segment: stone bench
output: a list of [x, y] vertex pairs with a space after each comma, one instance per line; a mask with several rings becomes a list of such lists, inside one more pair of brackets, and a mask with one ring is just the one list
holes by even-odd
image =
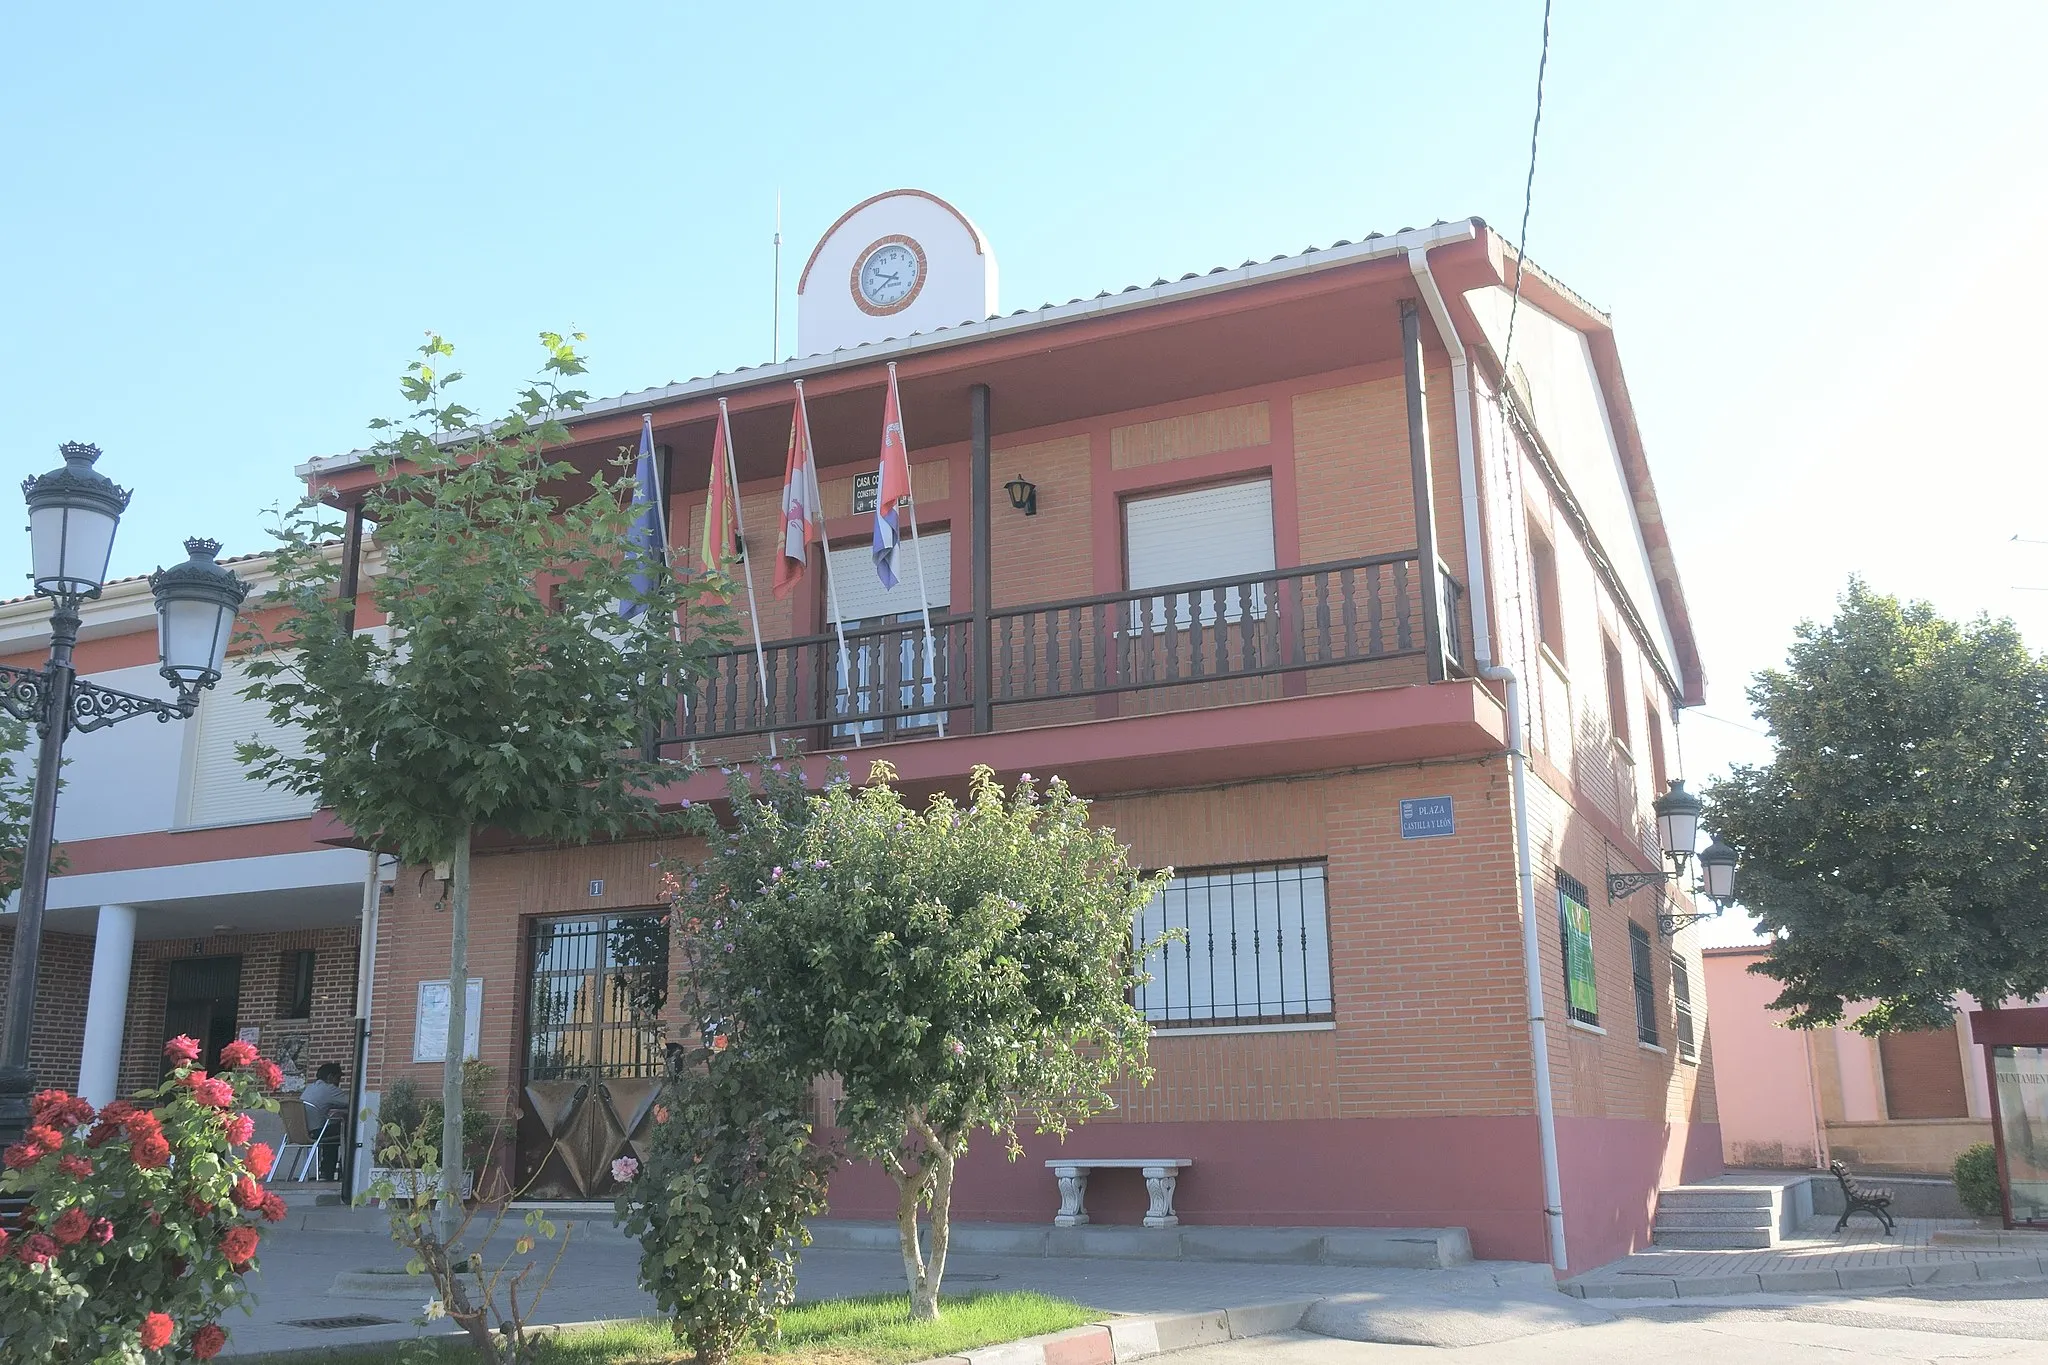
[[1173, 1205], [1179, 1171], [1194, 1164], [1190, 1158], [1064, 1158], [1047, 1160], [1045, 1164], [1053, 1172], [1059, 1187], [1061, 1207], [1054, 1220], [1055, 1227], [1071, 1227], [1088, 1223], [1090, 1217], [1084, 1209], [1088, 1174], [1095, 1169], [1138, 1169], [1145, 1181], [1150, 1203], [1143, 1225], [1152, 1228], [1170, 1228], [1178, 1225]]

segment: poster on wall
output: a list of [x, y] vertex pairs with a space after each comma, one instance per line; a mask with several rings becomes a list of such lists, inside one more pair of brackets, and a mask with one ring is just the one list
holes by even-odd
[[[413, 1062], [440, 1062], [445, 1060], [450, 1003], [449, 980], [442, 979], [418, 983], [413, 1056]], [[480, 1020], [482, 1005], [483, 978], [470, 976], [466, 982], [464, 1022], [464, 1058], [475, 1059], [479, 1054]]]

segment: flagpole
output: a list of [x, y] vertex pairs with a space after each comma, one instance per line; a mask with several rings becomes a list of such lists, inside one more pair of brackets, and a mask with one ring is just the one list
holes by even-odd
[[779, 756], [770, 710], [766, 658], [759, 625], [757, 600], [751, 574], [751, 556], [749, 552], [726, 399], [721, 397], [719, 401], [719, 417], [725, 455], [725, 473], [731, 493], [735, 522], [741, 545], [741, 561], [746, 584], [750, 622], [757, 659], [757, 678], [764, 716], [771, 724], [768, 734], [772, 758]]
[[[849, 655], [835, 579], [830, 568], [830, 542], [817, 473], [817, 451], [812, 437], [803, 390], [803, 380], [794, 381], [810, 480], [810, 488], [806, 490], [810, 505], [817, 517], [817, 529], [823, 556], [822, 574], [825, 582], [832, 621], [839, 648], [838, 671], [840, 695], [850, 700], [852, 695], [849, 678]], [[854, 742], [857, 748], [863, 747], [860, 724], [852, 724]]]
[[[911, 511], [911, 539], [919, 583], [921, 612], [927, 659], [933, 673], [935, 694], [938, 690], [939, 667], [929, 609], [925, 570], [921, 552], [914, 494], [913, 480], [909, 500]], [[946, 738], [946, 710], [942, 704], [936, 712], [939, 737]], [[893, 361], [888, 364], [889, 383], [893, 392], [897, 389], [897, 364]], [[907, 432], [902, 438], [905, 472], [909, 475]], [[901, 421], [900, 391], [896, 408]]]

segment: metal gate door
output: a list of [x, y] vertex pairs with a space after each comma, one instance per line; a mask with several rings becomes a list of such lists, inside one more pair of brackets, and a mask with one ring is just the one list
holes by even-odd
[[518, 1185], [533, 1199], [588, 1199], [609, 1197], [614, 1185], [609, 1168], [618, 1156], [641, 1156], [664, 1067], [664, 1035], [660, 1017], [668, 985], [669, 931], [665, 912], [610, 916], [585, 916], [534, 921], [529, 944], [530, 981], [517, 1146]]

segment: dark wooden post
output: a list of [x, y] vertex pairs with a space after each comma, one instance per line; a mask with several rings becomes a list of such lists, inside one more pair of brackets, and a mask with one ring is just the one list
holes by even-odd
[[362, 502], [358, 500], [347, 509], [343, 540], [340, 572], [339, 595], [343, 603], [342, 613], [345, 631], [353, 634], [356, 617], [356, 601], [360, 587], [360, 570], [364, 527]]
[[990, 388], [983, 383], [969, 386], [970, 413], [972, 536], [971, 604], [973, 617], [971, 659], [974, 733], [986, 733], [992, 730], [992, 653], [991, 622], [992, 577], [990, 540], [992, 524]]
[[1443, 599], [1434, 513], [1434, 492], [1425, 397], [1425, 385], [1418, 305], [1414, 299], [1400, 301], [1400, 323], [1418, 560], [1418, 591], [1421, 598], [1428, 680], [1441, 682], [1446, 676], [1441, 615]]

